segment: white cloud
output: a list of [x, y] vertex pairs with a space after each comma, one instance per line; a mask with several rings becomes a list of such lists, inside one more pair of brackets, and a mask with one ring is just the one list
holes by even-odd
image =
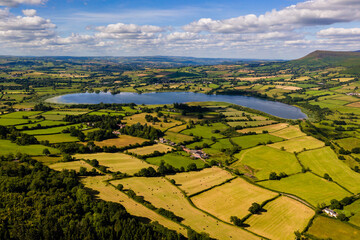
[[46, 0], [0, 0], [0, 6], [15, 7], [22, 4], [33, 5], [38, 5], [43, 4], [48, 1]]
[[33, 9], [26, 9], [22, 11], [24, 15], [30, 17], [34, 17], [36, 15], [37, 11]]
[[360, 28], [347, 28], [349, 29], [343, 28], [327, 28], [329, 29], [324, 29], [318, 32], [317, 36], [324, 38], [345, 38], [360, 37]]

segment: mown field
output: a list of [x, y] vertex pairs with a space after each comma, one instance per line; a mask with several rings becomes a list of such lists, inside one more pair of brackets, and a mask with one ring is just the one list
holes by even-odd
[[293, 138], [289, 140], [268, 145], [268, 146], [280, 149], [285, 148], [283, 149], [289, 152], [300, 152], [304, 150], [319, 148], [324, 146], [326, 145], [322, 142], [310, 136], [303, 136], [301, 137]]
[[351, 138], [347, 138], [341, 139], [334, 141], [337, 143], [346, 150], [350, 151], [354, 148], [360, 147], [360, 139], [352, 137]]
[[262, 188], [251, 184], [244, 180], [240, 178], [236, 178], [230, 182], [207, 191], [193, 197], [191, 199], [196, 206], [204, 210], [225, 221], [230, 222], [230, 216], [236, 216], [242, 218], [249, 214], [248, 210], [252, 203], [256, 202], [260, 204], [267, 200], [272, 198], [278, 195], [278, 194]]
[[175, 175], [169, 175], [168, 178], [175, 180], [176, 184], [188, 195], [191, 195], [202, 191], [210, 188], [216, 185], [223, 183], [228, 180], [235, 177], [228, 172], [220, 168], [216, 167], [207, 168], [197, 172], [189, 172], [179, 173]]
[[38, 141], [49, 141], [50, 144], [55, 143], [62, 143], [71, 142], [75, 142], [79, 141], [79, 139], [70, 135], [69, 133], [60, 133], [60, 134], [42, 135], [35, 136]]
[[289, 139], [299, 137], [307, 135], [301, 131], [298, 126], [289, 126], [289, 127], [282, 129], [278, 131], [275, 131], [271, 133], [272, 135], [280, 137], [285, 139]]
[[95, 145], [102, 147], [107, 146], [114, 146], [118, 148], [136, 144], [141, 144], [148, 140], [145, 139], [136, 137], [125, 135], [119, 135], [119, 137], [105, 140], [101, 141], [94, 141]]
[[297, 201], [290, 198], [284, 197], [280, 197], [266, 204], [264, 208], [267, 211], [260, 214], [255, 214], [250, 217], [245, 223], [251, 225], [248, 229], [256, 233], [271, 239], [294, 239], [295, 237], [294, 231], [302, 232], [310, 220], [315, 214], [313, 210], [309, 208]]
[[193, 137], [183, 134], [175, 132], [169, 131], [167, 131], [164, 137], [166, 139], [168, 139], [176, 143], [180, 143], [188, 141], [192, 141], [193, 139]]
[[49, 167], [53, 169], [58, 171], [67, 170], [74, 170], [78, 172], [79, 172], [81, 167], [85, 167], [87, 170], [88, 171], [92, 170], [93, 168], [92, 166], [83, 161], [72, 161], [70, 162], [60, 162], [52, 164], [49, 165]]
[[178, 168], [184, 167], [186, 170], [186, 167], [190, 164], [195, 163], [198, 168], [202, 168], [203, 167], [205, 163], [202, 160], [198, 159], [193, 159], [188, 156], [176, 153], [169, 153], [162, 156], [157, 157], [147, 158], [146, 161], [152, 164], [156, 165], [160, 165], [161, 161], [162, 161], [175, 167]]
[[242, 151], [239, 153], [234, 155], [235, 158], [240, 159], [230, 166], [230, 167], [243, 171], [247, 172], [255, 177], [260, 180], [269, 179], [269, 175], [271, 172], [275, 172], [278, 174], [283, 172], [289, 175], [290, 174], [301, 172], [302, 168], [298, 162], [294, 154], [276, 149], [266, 146], [260, 146]]
[[288, 124], [284, 123], [277, 123], [279, 124], [274, 124], [266, 126], [250, 128], [240, 129], [242, 130], [237, 130], [238, 132], [243, 133], [254, 132], [260, 134], [258, 133], [263, 133], [263, 131], [268, 131], [270, 133], [280, 130], [284, 128], [288, 127]]
[[269, 134], [260, 134], [258, 135], [250, 135], [232, 138], [232, 141], [244, 149], [256, 146], [260, 144], [265, 144], [270, 143], [279, 142], [283, 141], [283, 139], [279, 137], [273, 136]]
[[161, 153], [168, 152], [172, 150], [173, 148], [169, 146], [162, 144], [154, 144], [156, 145], [142, 147], [128, 150], [128, 152], [134, 153], [138, 155], [146, 155], [154, 153], [156, 151], [160, 152]]

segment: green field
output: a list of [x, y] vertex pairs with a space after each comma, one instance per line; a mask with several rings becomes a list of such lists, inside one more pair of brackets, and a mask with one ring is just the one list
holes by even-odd
[[283, 140], [284, 139], [268, 134], [260, 134], [258, 135], [250, 135], [232, 138], [233, 142], [238, 145], [244, 149], [248, 148], [253, 147], [260, 144], [261, 143], [267, 144], [269, 141], [274, 142], [279, 142]]
[[346, 223], [341, 222], [335, 219], [330, 218], [321, 216], [317, 216], [313, 222], [313, 223], [307, 232], [307, 233], [320, 239], [346, 240], [349, 240], [360, 239], [360, 230]]
[[221, 139], [213, 144], [212, 146], [211, 144], [211, 148], [214, 149], [219, 150], [219, 151], [223, 149], [227, 149], [228, 148], [230, 149], [234, 146], [229, 142], [231, 141], [227, 138], [223, 139]]
[[114, 185], [123, 184], [124, 189], [132, 189], [138, 196], [144, 196], [145, 201], [148, 201], [158, 208], [162, 207], [173, 212], [184, 219], [181, 223], [191, 226], [195, 231], [208, 233], [212, 237], [219, 239], [231, 239], [229, 238], [238, 239], [258, 239], [258, 237], [247, 232], [242, 229], [235, 226], [226, 224], [217, 220], [195, 208], [188, 202], [180, 190], [178, 189], [166, 180], [162, 178], [127, 178], [125, 179], [117, 180], [110, 182]]
[[223, 138], [224, 136], [218, 133], [214, 133], [214, 131], [218, 130], [220, 131], [224, 130], [228, 128], [227, 126], [221, 123], [214, 123], [208, 126], [204, 124], [203, 126], [199, 125], [197, 125], [193, 128], [182, 131], [181, 133], [188, 135], [192, 134], [195, 136], [199, 136], [204, 138], [208, 138], [208, 139], [214, 136], [214, 137], [219, 138]]
[[294, 154], [265, 146], [256, 147], [242, 151], [234, 156], [235, 158], [240, 159], [231, 166], [233, 168], [245, 171], [254, 176], [259, 180], [268, 179], [271, 172], [275, 172], [278, 174], [283, 172], [289, 175], [294, 173], [301, 172], [302, 169], [296, 158]]
[[52, 164], [49, 165], [49, 167], [57, 171], [68, 170], [74, 170], [78, 172], [79, 172], [81, 167], [84, 167], [88, 170], [86, 171], [90, 171], [94, 168], [92, 166], [83, 161], [73, 161], [69, 162], [60, 162]]
[[190, 164], [195, 163], [199, 169], [203, 167], [205, 163], [202, 160], [198, 159], [193, 159], [188, 156], [186, 156], [176, 153], [169, 153], [162, 156], [157, 157], [147, 158], [146, 161], [152, 164], [156, 165], [160, 165], [160, 164], [162, 160], [166, 163], [178, 168], [184, 167], [186, 170], [186, 167]]
[[60, 121], [44, 120], [45, 121], [40, 121], [35, 123], [27, 124], [16, 126], [17, 129], [23, 129], [25, 127], [31, 128], [36, 127], [40, 125], [42, 127], [48, 127], [64, 125], [69, 124], [66, 122]]
[[277, 124], [273, 124], [266, 126], [250, 128], [246, 128], [244, 129], [238, 130], [238, 132], [243, 133], [254, 132], [258, 133], [262, 133], [264, 131], [268, 131], [270, 133], [280, 130], [287, 127], [289, 125], [285, 123], [279, 123]]
[[323, 148], [309, 151], [299, 154], [299, 158], [304, 166], [310, 168], [310, 170], [319, 175], [322, 176], [326, 173], [328, 173], [332, 179], [341, 185], [349, 190], [354, 193], [360, 193], [360, 175], [352, 170], [343, 162], [337, 158], [336, 154], [332, 151], [330, 147], [325, 147]]
[[303, 136], [301, 137], [293, 138], [289, 140], [282, 142], [271, 144], [268, 146], [273, 147], [279, 149], [284, 148], [286, 151], [291, 152], [300, 152], [304, 150], [305, 149], [312, 149], [319, 148], [324, 146], [326, 145], [322, 142], [310, 136]]
[[41, 111], [20, 111], [16, 112], [0, 115], [0, 118], [4, 118], [5, 120], [5, 118], [16, 119], [21, 119], [24, 117], [22, 116], [28, 117], [42, 113]]
[[177, 185], [183, 190], [184, 190], [187, 195], [191, 195], [209, 188], [222, 183], [234, 177], [229, 172], [222, 169], [218, 167], [214, 167], [210, 168], [207, 168], [197, 172], [187, 172], [179, 173], [175, 175], [169, 175], [167, 178], [174, 179]]
[[285, 139], [289, 139], [298, 137], [305, 136], [306, 134], [302, 132], [298, 126], [289, 126], [289, 127], [282, 129], [278, 131], [273, 132], [272, 135], [280, 137]]
[[11, 142], [12, 141], [6, 140], [0, 140], [0, 147], [1, 151], [0, 155], [5, 154], [13, 153], [14, 154], [19, 153], [17, 152], [24, 153], [30, 155], [44, 155], [43, 152], [43, 151], [45, 148], [49, 149], [49, 150], [51, 154], [55, 154], [59, 153], [59, 150], [41, 145], [29, 145], [21, 146]]
[[72, 127], [72, 126], [75, 127], [81, 126], [83, 124], [72, 124], [74, 125], [70, 125], [58, 127], [46, 128], [46, 129], [28, 130], [22, 132], [31, 135], [42, 135], [53, 134], [60, 133], [65, 129]]
[[353, 148], [360, 147], [360, 139], [351, 137], [352, 138], [347, 138], [336, 140], [334, 141], [337, 143], [346, 150], [347, 150], [351, 151]]
[[242, 218], [249, 214], [249, 208], [253, 202], [261, 203], [278, 195], [278, 194], [262, 188], [251, 184], [240, 178], [238, 178], [228, 183], [214, 188], [210, 190], [195, 196], [191, 198], [194, 204], [201, 209], [202, 209], [225, 221], [230, 222], [230, 216], [236, 216]]
[[23, 124], [29, 123], [29, 121], [33, 121], [34, 122], [33, 120], [23, 119], [18, 119], [4, 118], [0, 118], [0, 125], [5, 126], [9, 126]]
[[193, 139], [193, 137], [183, 134], [169, 131], [167, 131], [164, 137], [166, 139], [168, 139], [176, 143], [181, 143], [187, 141], [192, 141]]
[[73, 156], [77, 159], [80, 159], [91, 160], [95, 159], [99, 161], [99, 164], [108, 167], [108, 170], [115, 172], [119, 171], [123, 173], [131, 174], [131, 175], [136, 173], [142, 169], [143, 168], [147, 168], [151, 166], [155, 168], [157, 166], [153, 166], [147, 163], [132, 156], [127, 155], [122, 153], [96, 153], [94, 154], [77, 154]]
[[275, 180], [269, 181], [259, 182], [259, 184], [265, 187], [270, 189], [295, 195], [303, 199], [309, 203], [314, 206], [323, 203], [330, 204], [331, 199], [336, 199], [340, 200], [347, 196], [350, 196], [351, 194], [332, 182], [330, 182], [322, 178], [318, 177], [313, 174], [308, 172], [303, 174], [298, 174], [279, 180]]
[[[232, 121], [227, 123], [232, 127], [236, 127], [238, 126], [245, 127], [256, 127], [260, 126], [269, 125], [275, 123], [275, 121], [271, 120], [263, 120], [261, 121], [241, 121], [235, 122], [237, 121], [232, 122]], [[228, 118], [231, 119], [233, 118]], [[238, 119], [233, 119], [236, 120]]]
[[38, 141], [49, 141], [50, 144], [54, 143], [71, 142], [75, 142], [79, 141], [79, 139], [75, 137], [69, 135], [71, 134], [68, 133], [59, 133], [61, 134], [45, 135], [39, 135], [35, 136]]
[[129, 150], [128, 151], [132, 153], [134, 153], [138, 155], [146, 155], [154, 153], [156, 151], [160, 152], [161, 153], [168, 152], [172, 150], [173, 148], [169, 146], [162, 144], [154, 144], [156, 145], [142, 147]]
[[297, 201], [290, 198], [284, 197], [280, 197], [266, 204], [264, 208], [267, 211], [260, 214], [253, 214], [250, 218], [244, 222], [250, 225], [249, 230], [266, 237], [270, 239], [280, 239], [278, 240], [287, 239], [294, 239], [295, 237], [294, 231], [302, 232], [310, 220], [315, 214], [313, 210], [309, 208]]

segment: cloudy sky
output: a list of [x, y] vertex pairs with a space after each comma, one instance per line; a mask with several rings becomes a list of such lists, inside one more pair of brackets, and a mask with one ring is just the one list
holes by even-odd
[[147, 56], [152, 55], [241, 58], [274, 59], [295, 59], [317, 49], [351, 51], [360, 50], [360, 0], [313, 0], [309, 1], [299, 0], [199, 0], [195, 1], [187, 0], [178, 1], [172, 0], [25, 0], [0, 0], [0, 50], [2, 55], [61, 56]]

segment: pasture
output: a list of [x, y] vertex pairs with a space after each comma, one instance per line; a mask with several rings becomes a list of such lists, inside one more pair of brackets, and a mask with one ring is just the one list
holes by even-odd
[[48, 165], [48, 166], [54, 170], [58, 171], [67, 170], [74, 170], [77, 172], [79, 172], [81, 167], [84, 167], [88, 170], [86, 171], [90, 171], [94, 168], [92, 166], [83, 161], [73, 161], [69, 162], [60, 162]]
[[236, 216], [242, 218], [249, 214], [249, 208], [253, 202], [261, 203], [278, 195], [278, 194], [262, 188], [251, 184], [244, 180], [240, 178], [236, 178], [230, 182], [220, 186], [213, 188], [208, 191], [202, 193], [191, 198], [191, 199], [196, 206], [210, 213], [226, 222], [230, 222], [230, 216]]
[[68, 124], [67, 122], [59, 121], [43, 120], [45, 121], [41, 121], [33, 123], [21, 125], [16, 126], [17, 129], [23, 129], [27, 127], [27, 128], [31, 128], [39, 126], [44, 127], [48, 127], [64, 125]]
[[304, 166], [310, 168], [310, 170], [319, 175], [322, 176], [326, 173], [336, 182], [349, 190], [354, 193], [360, 193], [360, 175], [351, 169], [343, 162], [337, 158], [337, 156], [330, 147], [324, 147], [324, 148], [308, 151], [299, 154], [299, 158]]
[[119, 171], [123, 173], [131, 174], [131, 175], [136, 173], [142, 169], [143, 168], [147, 168], [151, 166], [155, 168], [157, 168], [156, 167], [146, 163], [146, 162], [136, 158], [132, 156], [121, 153], [97, 153], [93, 154], [77, 154], [73, 156], [77, 159], [91, 160], [95, 159], [98, 160], [99, 164], [108, 167], [108, 170], [115, 172]]
[[344, 240], [349, 240], [360, 239], [360, 230], [357, 228], [355, 228], [348, 224], [331, 218], [321, 216], [317, 216], [313, 222], [313, 223], [307, 232], [307, 234], [314, 236], [319, 239], [323, 239]]
[[98, 192], [97, 197], [105, 201], [107, 201], [119, 203], [125, 207], [127, 212], [129, 212], [131, 215], [143, 218], [146, 218], [153, 222], [158, 222], [162, 225], [168, 228], [176, 231], [186, 236], [187, 230], [183, 227], [176, 223], [158, 214], [130, 198], [125, 194], [120, 191], [116, 190], [113, 186], [103, 181], [109, 180], [109, 176], [98, 176], [94, 177], [87, 177], [81, 180], [85, 186]]
[[170, 128], [167, 130], [173, 132], [178, 133], [186, 129], [187, 127], [187, 125], [185, 124], [183, 125], [181, 125]]
[[140, 144], [141, 144], [148, 140], [142, 138], [130, 136], [128, 135], [120, 135], [116, 138], [114, 138], [101, 141], [94, 141], [95, 145], [102, 147], [107, 146], [114, 146], [118, 148], [129, 146], [129, 145]]
[[146, 161], [152, 164], [156, 165], [160, 165], [161, 161], [162, 161], [175, 167], [178, 168], [184, 167], [186, 170], [186, 167], [190, 164], [194, 163], [196, 164], [198, 168], [203, 168], [204, 164], [204, 162], [202, 160], [198, 159], [193, 159], [189, 157], [191, 156], [186, 156], [181, 154], [175, 153], [169, 153], [162, 156], [147, 158]]
[[204, 138], [208, 138], [208, 139], [214, 136], [214, 137], [219, 138], [224, 138], [224, 136], [219, 133], [215, 133], [216, 130], [222, 131], [227, 129], [228, 128], [225, 124], [221, 123], [215, 123], [207, 125], [205, 123], [203, 126], [199, 125], [197, 125], [193, 128], [182, 131], [182, 133], [188, 135], [192, 134], [195, 136], [199, 136]]
[[228, 172], [220, 168], [216, 167], [211, 168], [207, 168], [197, 172], [187, 172], [179, 173], [175, 175], [169, 175], [168, 178], [175, 180], [176, 184], [183, 190], [184, 190], [187, 195], [191, 195], [202, 191], [210, 188], [214, 186], [222, 183], [234, 177]]
[[4, 118], [0, 118], [0, 125], [5, 126], [10, 126], [23, 124], [30, 123], [28, 122], [32, 120], [24, 119], [18, 119]]
[[15, 154], [19, 152], [19, 153], [23, 153], [34, 156], [40, 155], [44, 155], [43, 151], [46, 147], [50, 152], [51, 154], [55, 154], [59, 153], [59, 150], [49, 147], [44, 146], [39, 144], [33, 145], [28, 145], [22, 146], [12, 142], [8, 140], [0, 140], [0, 143], [1, 155], [3, 155], [11, 153]]
[[19, 112], [14, 112], [6, 114], [0, 115], [0, 118], [7, 119], [21, 119], [24, 117], [22, 116], [28, 117], [40, 114], [41, 113], [43, 113], [40, 111], [17, 111]]
[[330, 200], [335, 199], [341, 200], [343, 198], [352, 195], [334, 183], [326, 180], [315, 175], [309, 172], [306, 173], [298, 174], [284, 178], [280, 180], [275, 180], [259, 182], [258, 184], [265, 187], [270, 189], [295, 195], [303, 199], [309, 203], [313, 206], [316, 206], [321, 203], [330, 204]]
[[319, 148], [325, 146], [323, 142], [316, 139], [310, 136], [303, 136], [301, 137], [293, 138], [289, 140], [268, 145], [268, 146], [273, 147], [279, 149], [284, 148], [286, 151], [291, 152], [300, 152], [304, 150], [305, 149], [312, 149]]
[[289, 139], [299, 137], [307, 135], [301, 131], [299, 127], [300, 126], [289, 126], [286, 128], [282, 129], [278, 131], [275, 131], [271, 133], [272, 135], [280, 137], [285, 139]]
[[228, 122], [226, 123], [232, 127], [235, 127], [240, 126], [245, 128], [248, 127], [255, 127], [269, 125], [275, 123], [275, 121], [271, 120], [264, 120], [260, 121], [240, 121]]
[[183, 124], [180, 121], [169, 118], [167, 122], [164, 122], [164, 118], [160, 117], [157, 118], [162, 122], [147, 122], [145, 118], [146, 115], [151, 115], [154, 117], [158, 116], [157, 115], [153, 113], [139, 113], [141, 114], [136, 114], [131, 116], [125, 117], [124, 120], [128, 125], [132, 125], [137, 123], [146, 124], [144, 123], [148, 124], [148, 125], [161, 130], [164, 131], [177, 125]]
[[30, 130], [22, 131], [23, 133], [31, 135], [44, 135], [60, 133], [64, 130], [71, 127], [77, 127], [83, 125], [81, 124], [75, 124], [71, 125], [63, 126], [59, 127], [55, 127], [43, 129]]
[[232, 225], [229, 225], [215, 219], [209, 215], [193, 207], [184, 196], [179, 189], [163, 178], [127, 178], [125, 179], [117, 180], [110, 182], [114, 185], [123, 184], [124, 189], [132, 189], [138, 196], [143, 196], [145, 200], [151, 202], [155, 207], [159, 208], [161, 207], [173, 212], [184, 219], [181, 223], [191, 226], [195, 231], [208, 233], [211, 237], [219, 239], [259, 239], [254, 235], [247, 232], [242, 229]]
[[237, 130], [237, 132], [242, 133], [254, 132], [258, 133], [258, 134], [263, 132], [264, 131], [268, 131], [270, 133], [283, 129], [289, 126], [285, 123], [277, 123], [279, 124], [275, 124], [259, 127], [250, 128], [240, 129], [242, 130]]
[[344, 139], [335, 140], [336, 144], [337, 143], [346, 150], [347, 150], [351, 151], [353, 148], [360, 147], [360, 139], [352, 137], [348, 138], [342, 138]]
[[169, 152], [173, 150], [173, 148], [164, 144], [154, 144], [156, 145], [142, 147], [129, 150], [127, 151], [133, 153], [134, 153], [138, 155], [146, 155], [154, 153], [156, 151], [161, 152], [159, 153], [164, 153]]
[[278, 142], [283, 141], [283, 139], [279, 137], [273, 136], [269, 134], [260, 134], [258, 135], [249, 135], [238, 137], [232, 138], [232, 141], [244, 149], [248, 148], [253, 147], [260, 144], [265, 144], [271, 142]]
[[47, 156], [36, 156], [32, 158], [46, 165], [50, 165], [51, 164], [56, 163], [62, 160], [62, 157], [61, 156], [57, 157]]
[[301, 172], [302, 169], [296, 158], [294, 154], [265, 146], [256, 147], [242, 151], [234, 156], [235, 158], [240, 159], [230, 166], [236, 169], [244, 170], [255, 177], [260, 180], [268, 179], [271, 172], [275, 172], [278, 174], [284, 172], [289, 175], [294, 173]]
[[164, 138], [167, 139], [168, 139], [176, 143], [180, 143], [188, 141], [192, 141], [194, 137], [183, 134], [175, 132], [169, 131], [168, 130], [165, 134]]
[[79, 141], [79, 139], [75, 137], [69, 135], [71, 134], [68, 133], [59, 133], [61, 134], [43, 135], [38, 135], [34, 137], [40, 142], [41, 141], [49, 141], [50, 144], [55, 143], [75, 142]]
[[287, 239], [294, 239], [295, 237], [294, 232], [297, 231], [302, 232], [308, 223], [310, 219], [314, 216], [315, 212], [310, 208], [293, 199], [282, 196], [266, 204], [264, 208], [267, 211], [260, 214], [253, 214], [250, 218], [244, 222], [250, 225], [249, 230], [266, 237], [272, 239], [280, 239], [278, 240]]

